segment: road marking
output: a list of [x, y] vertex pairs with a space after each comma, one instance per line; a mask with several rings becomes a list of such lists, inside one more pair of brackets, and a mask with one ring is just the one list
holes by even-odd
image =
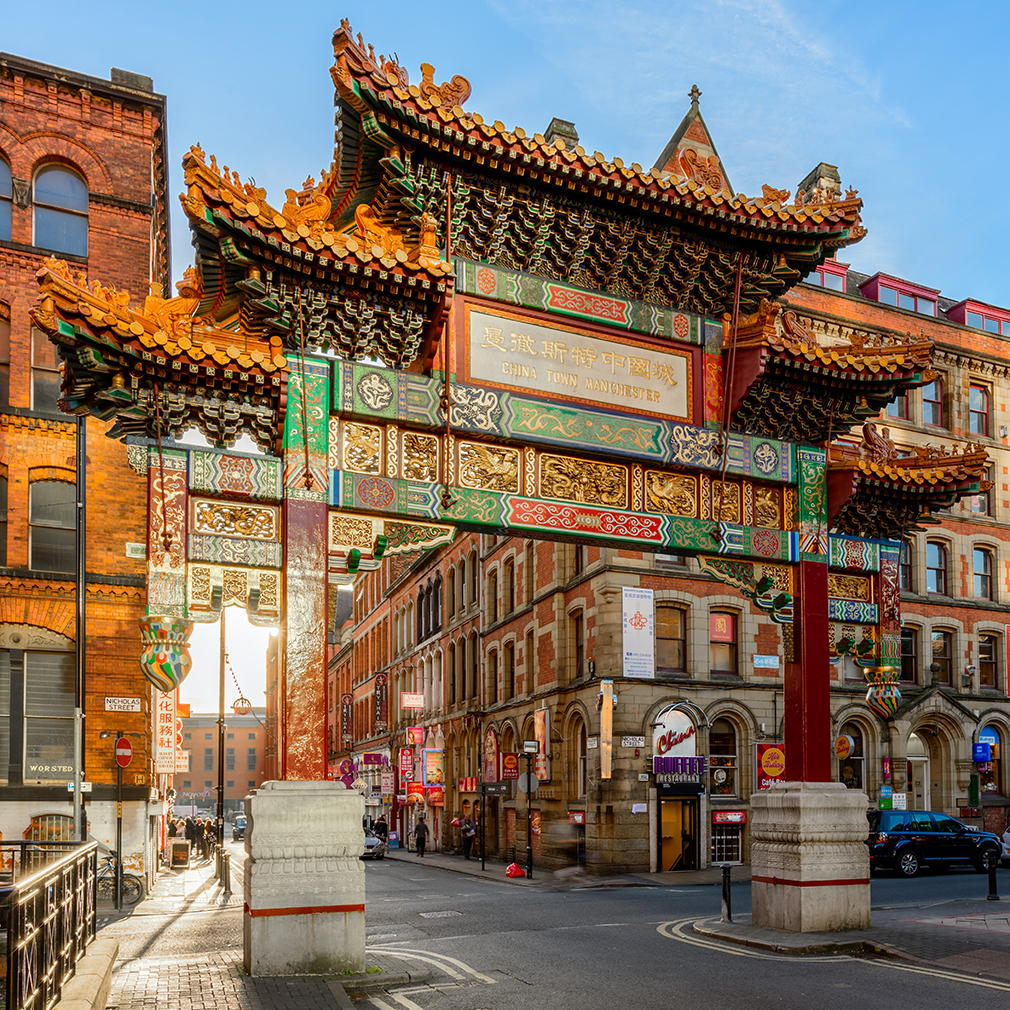
[[764, 960], [785, 961], [806, 964], [813, 962], [837, 963], [845, 961], [892, 970], [924, 975], [952, 982], [963, 983], [1010, 993], [1010, 983], [983, 979], [942, 969], [899, 962], [893, 960], [856, 958], [846, 954], [814, 956], [777, 954], [748, 948], [734, 949], [731, 943], [687, 935], [682, 931], [697, 919], [685, 919], [662, 923], [656, 928], [659, 933], [671, 939], [727, 954]]
[[387, 994], [409, 1010], [422, 1010], [422, 1008], [416, 1003], [399, 993], [394, 991]]
[[455, 971], [450, 965], [454, 965], [463, 971], [469, 973], [472, 977], [489, 984], [493, 984], [497, 981], [477, 971], [463, 961], [441, 953], [434, 953], [430, 951], [396, 947], [379, 946], [371, 948], [375, 951], [394, 956], [401, 955], [407, 956], [428, 955], [422, 960], [430, 960], [438, 957], [449, 964], [441, 965], [450, 975], [461, 980], [464, 976]]
[[402, 952], [398, 949], [392, 948], [371, 948], [375, 951], [380, 951], [384, 954], [405, 959], [417, 960], [429, 963], [442, 969], [455, 978], [460, 980], [465, 977], [456, 971], [451, 967], [446, 965], [432, 957], [424, 956], [413, 953]]

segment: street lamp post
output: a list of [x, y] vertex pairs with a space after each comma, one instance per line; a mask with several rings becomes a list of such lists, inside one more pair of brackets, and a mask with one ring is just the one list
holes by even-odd
[[538, 743], [534, 741], [524, 741], [524, 756], [526, 760], [527, 808], [527, 845], [526, 849], [527, 877], [532, 878], [533, 861], [532, 838], [532, 815], [531, 811], [533, 787], [533, 763], [535, 754], [538, 749]]
[[221, 856], [224, 840], [224, 805], [225, 783], [225, 677], [226, 658], [225, 617], [226, 608], [222, 605], [220, 613], [221, 626], [220, 645], [219, 680], [218, 756], [218, 794], [216, 820], [218, 851], [218, 876], [220, 876]]

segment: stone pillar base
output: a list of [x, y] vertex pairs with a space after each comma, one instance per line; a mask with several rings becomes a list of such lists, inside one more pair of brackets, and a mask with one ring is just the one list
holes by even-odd
[[365, 970], [365, 872], [360, 857], [363, 850], [363, 797], [338, 782], [270, 781], [244, 800], [247, 818], [244, 893], [244, 968], [249, 975], [338, 974], [346, 970], [360, 972]]
[[752, 794], [752, 922], [757, 925], [798, 932], [823, 932], [870, 927], [870, 900], [867, 808], [869, 798], [862, 792], [848, 789], [841, 783], [784, 782]]

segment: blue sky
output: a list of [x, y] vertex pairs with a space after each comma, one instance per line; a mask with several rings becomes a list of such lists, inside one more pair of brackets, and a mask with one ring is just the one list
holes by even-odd
[[[860, 2], [777, 0], [725, 0], [607, 3], [596, 0], [444, 0], [436, 5], [347, 1], [335, 5], [304, 0], [294, 6], [248, 1], [183, 5], [48, 0], [43, 17], [30, 3], [6, 5], [0, 50], [105, 78], [113, 66], [149, 75], [168, 100], [175, 281], [191, 259], [188, 231], [176, 195], [182, 190], [181, 156], [194, 143], [266, 189], [269, 202], [280, 208], [284, 192], [331, 162], [333, 140], [332, 33], [344, 15], [378, 53], [395, 52], [416, 83], [421, 61], [434, 64], [436, 82], [461, 73], [473, 82], [468, 110], [540, 133], [554, 116], [574, 121], [584, 147], [650, 167], [689, 107], [687, 93], [694, 82], [702, 89], [701, 108], [735, 189], [753, 195], [766, 183], [791, 190], [821, 160], [838, 165], [844, 186], [860, 190], [869, 235], [842, 257], [867, 274], [882, 270], [938, 289], [955, 300], [969, 297], [1010, 308], [1010, 280], [995, 240], [1008, 225], [1007, 6], [996, 2]], [[198, 708], [216, 708], [216, 625], [199, 648], [189, 695]], [[235, 619], [235, 664], [249, 698], [261, 703], [263, 640], [242, 654], [243, 636]]]

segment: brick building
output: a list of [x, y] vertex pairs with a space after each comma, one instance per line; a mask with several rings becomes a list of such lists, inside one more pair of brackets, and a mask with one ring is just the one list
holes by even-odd
[[[183, 814], [206, 810], [215, 817], [217, 809], [217, 791], [219, 771], [219, 747], [218, 717], [216, 713], [206, 714], [195, 713], [183, 719], [183, 750], [189, 754], [189, 772], [179, 772], [173, 779], [176, 791], [175, 812]], [[255, 708], [247, 715], [226, 714], [225, 751], [225, 816], [242, 810], [244, 797], [267, 780], [266, 752], [269, 733], [265, 724], [266, 709]]]
[[[414, 744], [408, 765], [421, 777], [421, 749], [441, 752], [445, 794], [398, 780], [393, 827], [407, 834], [423, 809], [442, 847], [459, 847], [452, 817], [480, 810], [476, 782], [506, 775], [503, 758], [537, 737], [536, 712], [547, 710], [548, 764], [533, 803], [533, 851], [539, 865], [559, 866], [577, 850], [595, 872], [678, 868], [749, 859], [750, 796], [777, 774], [783, 743], [782, 627], [692, 558], [461, 533], [453, 544], [407, 562], [395, 559], [356, 583], [351, 629], [331, 663], [331, 767], [346, 759], [358, 774], [363, 753], [379, 749], [399, 772], [409, 727], [423, 726], [423, 744]], [[832, 619], [832, 738], [848, 738], [850, 753], [833, 764], [836, 780], [866, 790], [873, 804], [901, 792], [909, 809], [938, 809], [1002, 832], [1010, 814], [1006, 747], [1010, 736], [1007, 647], [1010, 630], [1010, 473], [1007, 354], [1010, 312], [881, 274], [867, 275], [830, 260], [789, 293], [788, 304], [822, 344], [923, 334], [935, 343], [935, 380], [891, 405], [876, 421], [878, 432], [887, 427], [899, 458], [931, 444], [982, 444], [990, 454], [992, 488], [952, 506], [933, 527], [910, 522], [901, 553], [902, 666], [899, 684], [902, 702], [893, 718], [885, 719], [866, 704], [867, 679], [843, 644], [865, 634], [858, 621]], [[655, 607], [655, 680], [622, 678], [622, 588], [651, 588]], [[508, 780], [505, 795], [486, 801], [487, 853], [521, 859], [526, 846], [526, 797]], [[706, 762], [704, 776], [685, 771], [678, 783], [645, 781], [663, 741], [693, 738]], [[604, 784], [599, 778], [601, 718], [596, 704], [605, 678], [614, 682], [613, 778]], [[380, 730], [374, 723], [374, 683], [380, 673], [389, 676], [389, 717]], [[857, 599], [842, 577], [831, 594], [840, 612]], [[400, 708], [401, 691], [423, 694], [423, 710]], [[861, 445], [858, 428], [836, 441], [836, 454]], [[973, 762], [973, 743], [991, 743], [991, 761]], [[353, 711], [341, 722], [340, 694], [353, 698]]]
[[5, 839], [20, 838], [27, 831], [54, 837], [71, 830], [67, 783], [72, 778], [77, 660], [75, 524], [78, 432], [86, 464], [86, 628], [82, 684], [84, 779], [92, 784], [87, 806], [93, 834], [105, 840], [115, 838], [115, 765], [112, 742], [100, 733], [133, 733], [134, 759], [124, 774], [124, 849], [131, 868], [151, 870], [160, 805], [152, 759], [152, 690], [140, 672], [138, 620], [145, 614], [146, 486], [130, 467], [125, 446], [106, 436], [109, 426], [93, 419], [79, 422], [59, 410], [60, 378], [54, 346], [33, 324], [28, 311], [37, 303], [36, 273], [48, 256], [64, 260], [74, 269], [142, 297], [153, 282], [167, 289], [169, 278], [165, 97], [154, 92], [150, 78], [114, 69], [107, 81], [0, 53], [0, 497], [3, 519], [0, 547], [0, 831]]

